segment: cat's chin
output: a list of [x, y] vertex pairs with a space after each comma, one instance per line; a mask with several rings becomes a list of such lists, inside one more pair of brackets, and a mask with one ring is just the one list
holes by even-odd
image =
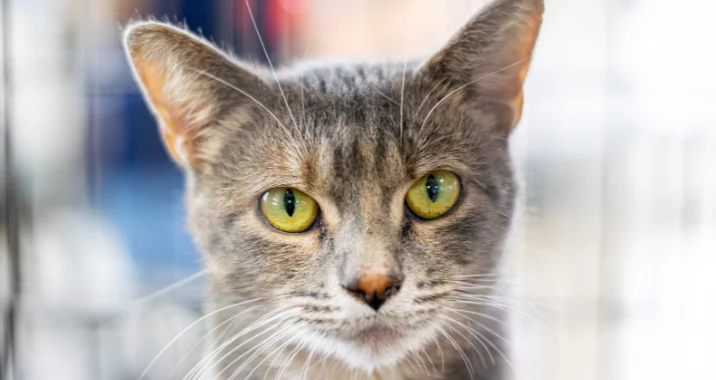
[[433, 328], [429, 327], [418, 330], [401, 330], [377, 325], [356, 331], [348, 337], [340, 337], [325, 335], [317, 336], [309, 332], [301, 333], [301, 339], [318, 351], [325, 355], [332, 357], [344, 363], [349, 367], [371, 372], [380, 368], [394, 366], [404, 360], [407, 356], [421, 351], [434, 340], [436, 332]]

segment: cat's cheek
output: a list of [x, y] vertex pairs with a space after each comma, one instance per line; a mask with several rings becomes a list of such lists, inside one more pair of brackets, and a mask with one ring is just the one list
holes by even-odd
[[463, 205], [464, 201], [460, 200], [456, 206], [456, 209], [452, 210], [444, 216], [431, 220], [421, 220], [411, 215], [406, 217], [409, 218], [409, 227], [404, 229], [408, 239], [418, 246], [427, 247], [433, 247], [438, 246], [442, 243], [442, 238], [446, 236], [442, 231], [450, 230], [468, 211], [464, 209]]

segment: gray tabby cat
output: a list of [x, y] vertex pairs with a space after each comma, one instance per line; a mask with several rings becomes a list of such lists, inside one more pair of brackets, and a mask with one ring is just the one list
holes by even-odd
[[194, 377], [213, 379], [279, 378], [336, 379], [505, 379], [505, 308], [495, 292], [503, 244], [512, 219], [515, 189], [508, 151], [508, 135], [520, 119], [523, 100], [522, 87], [542, 19], [542, 0], [497, 0], [474, 18], [428, 61], [390, 64], [316, 64], [276, 71], [251, 67], [228, 56], [184, 30], [155, 21], [130, 24], [125, 33], [125, 46], [137, 79], [159, 123], [168, 150], [187, 175], [189, 223], [196, 242], [204, 254], [210, 286], [210, 313], [214, 325], [212, 350], [195, 369]]

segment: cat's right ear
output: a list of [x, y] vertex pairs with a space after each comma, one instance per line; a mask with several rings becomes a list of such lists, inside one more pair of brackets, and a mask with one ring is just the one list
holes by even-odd
[[544, 7], [544, 0], [495, 0], [481, 12], [466, 23], [464, 27], [455, 34], [449, 42], [418, 69], [418, 73], [429, 80], [444, 85], [443, 93], [435, 92], [444, 99], [467, 99], [473, 99], [505, 112], [500, 112], [501, 119], [498, 133], [504, 135], [510, 132], [520, 119], [523, 100], [522, 86], [525, 79], [541, 24]]
[[202, 158], [202, 142], [210, 137], [222, 111], [242, 101], [258, 102], [262, 94], [268, 93], [266, 84], [256, 75], [234, 61], [203, 40], [192, 35], [188, 32], [168, 24], [157, 22], [139, 22], [128, 26], [124, 33], [124, 46], [136, 78], [146, 99], [158, 121], [162, 137], [171, 156], [182, 166], [192, 167]]

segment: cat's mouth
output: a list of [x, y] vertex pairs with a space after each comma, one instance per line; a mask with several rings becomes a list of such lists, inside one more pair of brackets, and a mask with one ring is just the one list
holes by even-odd
[[359, 330], [353, 334], [352, 338], [356, 344], [371, 346], [381, 346], [392, 343], [404, 337], [405, 335], [397, 330], [381, 323], [377, 323], [372, 326], [369, 326]]
[[344, 342], [359, 345], [368, 345], [393, 342], [406, 336], [406, 327], [391, 318], [385, 318], [385, 316], [374, 315], [345, 320], [340, 325], [330, 329], [329, 335]]
[[350, 367], [361, 368], [370, 371], [379, 366], [392, 365], [398, 362], [411, 352], [418, 351], [434, 339], [435, 331], [429, 327], [417, 329], [397, 321], [386, 321], [379, 317], [361, 320], [360, 326], [354, 324], [352, 328], [343, 328], [331, 337], [326, 337], [325, 346], [330, 350], [329, 352], [347, 363]]

